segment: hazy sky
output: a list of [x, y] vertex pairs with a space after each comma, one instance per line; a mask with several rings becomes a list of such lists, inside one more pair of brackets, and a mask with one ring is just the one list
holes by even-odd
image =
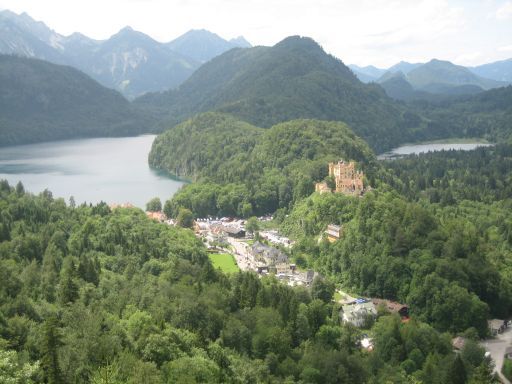
[[349, 63], [387, 67], [401, 60], [416, 62], [435, 58], [449, 60], [461, 65], [475, 65], [512, 57], [512, 0], [294, 0], [0, 0], [0, 9], [9, 9], [17, 13], [26, 12], [37, 20], [41, 20], [57, 32], [66, 35], [76, 31], [97, 39], [106, 39], [127, 24], [159, 41], [169, 41], [190, 29], [205, 28], [227, 39], [243, 34], [253, 45], [272, 45], [289, 35], [310, 36], [320, 43], [326, 51]]

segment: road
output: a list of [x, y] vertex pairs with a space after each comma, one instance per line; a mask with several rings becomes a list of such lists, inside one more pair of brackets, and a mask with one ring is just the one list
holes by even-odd
[[489, 339], [485, 340], [480, 343], [486, 350], [490, 352], [492, 358], [495, 363], [495, 370], [498, 374], [503, 383], [507, 384], [511, 384], [509, 380], [504, 377], [501, 372], [501, 368], [503, 364], [504, 356], [506, 348], [512, 345], [512, 329], [508, 327], [504, 332], [493, 339]]
[[254, 259], [252, 255], [249, 251], [247, 244], [232, 238], [228, 238], [227, 240], [234, 250], [233, 254], [240, 269], [245, 271], [247, 270], [251, 270], [253, 271], [257, 269], [257, 264]]

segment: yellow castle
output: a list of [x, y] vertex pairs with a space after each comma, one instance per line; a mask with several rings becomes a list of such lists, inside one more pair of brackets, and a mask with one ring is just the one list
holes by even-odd
[[[348, 162], [341, 160], [337, 162], [329, 163], [329, 176], [333, 176], [335, 183], [335, 192], [355, 196], [359, 196], [364, 193], [363, 176], [363, 172], [355, 170], [356, 163], [352, 161]], [[320, 193], [333, 192], [326, 182], [315, 183], [315, 191]]]

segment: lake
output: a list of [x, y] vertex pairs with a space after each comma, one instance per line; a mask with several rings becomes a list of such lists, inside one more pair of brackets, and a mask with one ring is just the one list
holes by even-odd
[[15, 185], [18, 181], [22, 182], [26, 190], [36, 194], [46, 189], [50, 190], [54, 197], [63, 197], [67, 201], [72, 195], [78, 205], [83, 202], [96, 203], [103, 201], [110, 203], [130, 203], [142, 209], [152, 197], [160, 197], [163, 203], [185, 183], [151, 169], [148, 164], [148, 155], [155, 135], [144, 135], [136, 137], [84, 139], [71, 140], [0, 148], [0, 179], [7, 179], [11, 185]]
[[424, 153], [436, 151], [449, 150], [472, 150], [478, 147], [485, 146], [490, 146], [494, 144], [478, 142], [468, 143], [444, 142], [437, 142], [435, 143], [431, 143], [411, 144], [398, 147], [377, 157], [380, 160], [387, 160], [395, 158], [399, 158], [407, 155]]

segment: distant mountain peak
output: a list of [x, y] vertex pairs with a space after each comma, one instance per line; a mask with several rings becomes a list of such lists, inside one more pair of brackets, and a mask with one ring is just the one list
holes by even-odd
[[154, 39], [147, 35], [142, 32], [135, 30], [131, 26], [126, 26], [121, 29], [115, 34], [111, 36], [107, 43], [111, 40], [115, 42], [119, 40], [127, 42], [130, 45], [138, 44], [142, 42], [153, 42], [156, 44], [158, 44]]
[[323, 52], [322, 48], [316, 41], [309, 37], [302, 36], [296, 35], [287, 37], [273, 46], [279, 48], [284, 47], [297, 48], [309, 50], [313, 49], [314, 50], [319, 50]]
[[433, 58], [428, 62], [425, 64], [436, 64], [451, 65], [455, 66], [456, 65], [450, 62], [450, 61]]
[[242, 46], [246, 47], [251, 45], [245, 40], [240, 43], [235, 43], [232, 41], [228, 41], [214, 33], [204, 29], [191, 29], [166, 45], [174, 51], [191, 58], [199, 62], [206, 62], [224, 52], [236, 47]]
[[121, 33], [130, 33], [137, 32], [130, 26], [128, 25], [124, 27], [119, 30], [118, 34]]
[[252, 47], [251, 43], [246, 40], [243, 36], [238, 36], [238, 37], [230, 39], [229, 42], [239, 47], [246, 48]]
[[79, 32], [75, 32], [70, 35], [66, 37], [69, 39], [84, 39], [91, 40], [90, 38]]
[[5, 9], [0, 11], [0, 15], [5, 17], [12, 18], [21, 16], [9, 10]]
[[191, 34], [198, 34], [213, 35], [218, 36], [218, 35], [214, 33], [203, 28], [199, 28], [201, 29], [191, 29], [184, 34], [184, 35]]

